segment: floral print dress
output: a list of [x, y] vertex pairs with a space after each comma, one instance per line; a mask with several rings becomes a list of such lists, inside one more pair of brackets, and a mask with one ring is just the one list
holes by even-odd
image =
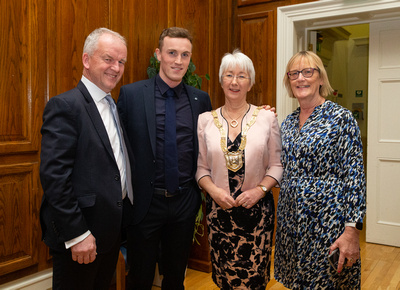
[[[274, 225], [274, 205], [272, 193], [268, 192], [264, 198], [259, 200], [252, 208], [236, 207], [224, 211], [210, 196], [207, 196], [207, 220], [212, 266], [212, 279], [220, 289], [264, 289], [269, 281], [271, 248]], [[236, 172], [229, 171], [229, 183], [231, 195], [235, 198], [240, 195], [244, 177], [245, 167], [243, 163], [243, 167]], [[241, 140], [241, 134], [239, 134], [233, 143], [228, 138], [228, 151], [234, 151], [238, 150]]]
[[326, 101], [316, 108], [299, 131], [299, 108], [286, 118], [281, 127], [282, 145], [282, 153], [281, 160], [284, 170], [277, 210], [277, 232], [276, 237], [274, 270], [275, 279], [287, 287], [293, 289], [360, 289], [360, 260], [350, 268], [344, 267], [343, 271], [339, 274], [331, 267], [327, 259], [330, 245], [343, 233], [346, 222], [361, 222], [365, 214], [365, 180], [360, 132], [356, 121], [348, 110], [330, 101]]

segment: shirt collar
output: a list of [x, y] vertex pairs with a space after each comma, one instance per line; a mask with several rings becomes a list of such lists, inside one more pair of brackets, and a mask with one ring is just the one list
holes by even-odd
[[82, 74], [82, 76], [81, 80], [86, 87], [92, 97], [95, 102], [99, 102], [108, 94], [102, 90], [92, 82], [84, 76]]
[[[164, 96], [165, 92], [170, 88], [162, 79], [159, 75], [160, 74], [157, 74], [156, 79], [156, 83], [162, 95]], [[183, 80], [180, 84], [173, 88], [171, 88], [175, 93], [176, 97], [179, 98], [181, 94], [181, 92], [183, 88]]]

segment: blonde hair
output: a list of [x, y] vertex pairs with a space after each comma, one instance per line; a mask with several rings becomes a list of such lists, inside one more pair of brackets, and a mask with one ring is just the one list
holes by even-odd
[[292, 66], [297, 62], [305, 59], [309, 63], [311, 67], [317, 68], [319, 71], [319, 77], [322, 81], [322, 84], [319, 89], [319, 94], [325, 98], [331, 94], [332, 94], [333, 90], [330, 84], [327, 74], [322, 61], [318, 55], [311, 51], [301, 51], [292, 56], [292, 57], [287, 64], [286, 68], [286, 72], [283, 81], [284, 86], [285, 86], [288, 93], [291, 98], [295, 98], [292, 91], [289, 78], [287, 74]]

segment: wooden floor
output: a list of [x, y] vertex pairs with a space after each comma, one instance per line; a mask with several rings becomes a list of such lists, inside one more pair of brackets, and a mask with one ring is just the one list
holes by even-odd
[[[362, 272], [361, 277], [361, 288], [370, 290], [387, 289], [400, 290], [400, 248], [367, 243], [363, 237], [360, 245], [361, 249]], [[185, 281], [185, 290], [216, 290], [220, 289], [212, 282], [211, 274], [197, 271], [192, 269], [188, 269]], [[288, 289], [273, 279], [268, 284], [266, 289]], [[151, 290], [159, 290], [159, 287], [154, 286]]]

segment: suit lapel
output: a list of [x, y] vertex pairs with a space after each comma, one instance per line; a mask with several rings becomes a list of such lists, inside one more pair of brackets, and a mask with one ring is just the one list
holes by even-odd
[[191, 86], [185, 84], [185, 87], [188, 94], [189, 101], [191, 108], [193, 123], [193, 136], [195, 153], [194, 157], [197, 162], [198, 146], [197, 127], [198, 117], [200, 112], [199, 111], [200, 109], [198, 97], [196, 93]]
[[84, 102], [85, 109], [86, 109], [95, 129], [101, 140], [108, 153], [114, 158], [114, 156], [108, 135], [104, 125], [103, 121], [97, 108], [96, 105], [93, 100], [88, 91], [82, 82], [80, 81], [77, 86], [78, 88], [81, 92], [86, 102]]
[[190, 104], [192, 113], [194, 127], [194, 131], [197, 131], [197, 124], [199, 113], [200, 108], [199, 107], [199, 102], [198, 97], [196, 93], [191, 86], [185, 85], [186, 91], [187, 91]]
[[155, 100], [155, 96], [154, 98], [155, 90], [155, 81], [153, 77], [144, 87], [143, 90], [143, 96], [142, 94], [144, 106], [146, 118], [148, 126], [147, 126], [151, 144], [153, 155], [156, 156], [156, 123]]

